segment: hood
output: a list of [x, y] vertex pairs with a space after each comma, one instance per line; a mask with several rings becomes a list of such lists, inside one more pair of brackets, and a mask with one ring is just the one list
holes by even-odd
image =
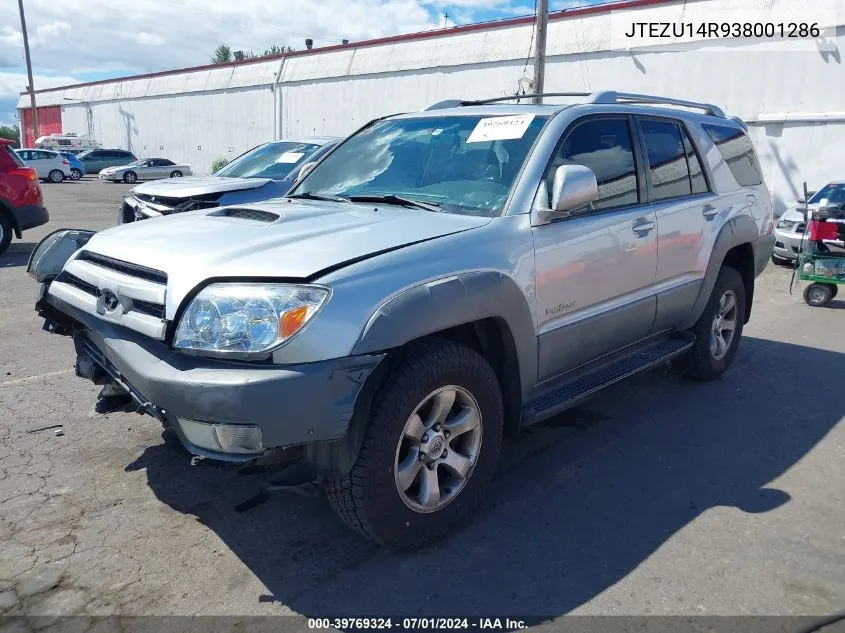
[[84, 249], [103, 255], [165, 272], [168, 276], [167, 315], [172, 318], [182, 298], [198, 284], [209, 278], [284, 278], [307, 279], [326, 269], [392, 249], [482, 226], [490, 222], [490, 218], [447, 214], [394, 206], [364, 204], [281, 200], [270, 203], [225, 207], [166, 216], [152, 221], [120, 225], [95, 234]]
[[130, 193], [168, 197], [191, 197], [206, 194], [259, 188], [271, 181], [265, 178], [228, 178], [213, 176], [199, 176], [153, 181], [142, 184], [134, 188]]

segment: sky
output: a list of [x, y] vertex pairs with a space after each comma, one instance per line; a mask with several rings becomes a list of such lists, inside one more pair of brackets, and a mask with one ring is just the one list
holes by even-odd
[[[225, 43], [235, 50], [249, 50], [259, 53], [274, 44], [303, 49], [305, 37], [314, 39], [315, 47], [339, 43], [343, 39], [354, 41], [470, 23], [533, 14], [534, 0], [318, 0], [133, 0], [129, 4], [105, 0], [85, 0], [81, 2], [56, 2], [52, 0], [24, 0], [36, 89], [208, 63], [217, 44]], [[0, 3], [0, 124], [15, 124], [17, 99], [28, 83], [17, 2], [6, 0]], [[608, 0], [550, 0], [550, 11], [598, 3]]]

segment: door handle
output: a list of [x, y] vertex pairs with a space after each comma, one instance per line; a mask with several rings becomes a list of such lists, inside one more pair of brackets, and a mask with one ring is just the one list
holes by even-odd
[[702, 209], [702, 214], [705, 218], [709, 220], [716, 216], [720, 212], [714, 205], [710, 204], [706, 204]]
[[644, 234], [649, 232], [653, 230], [656, 226], [654, 222], [646, 219], [646, 218], [641, 217], [636, 219], [635, 219], [632, 225], [632, 230], [636, 233], [640, 234]]

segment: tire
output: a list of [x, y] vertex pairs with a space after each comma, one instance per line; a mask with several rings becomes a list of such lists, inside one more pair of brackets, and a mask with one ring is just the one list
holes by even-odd
[[832, 294], [831, 299], [835, 298], [837, 296], [838, 292], [838, 285], [832, 284], [830, 287]]
[[813, 307], [822, 307], [826, 305], [833, 299], [835, 286], [831, 284], [821, 283], [812, 283], [805, 288], [803, 294], [804, 301], [809, 305]]
[[[468, 347], [447, 340], [431, 338], [411, 345], [402, 353], [374, 397], [362, 447], [350, 474], [327, 482], [327, 493], [333, 508], [350, 527], [379, 544], [392, 550], [410, 550], [420, 548], [445, 536], [476, 507], [492, 478], [502, 442], [504, 417], [501, 392], [495, 373], [483, 357]], [[448, 403], [450, 392], [457, 394], [450, 409], [443, 408], [445, 422], [426, 444], [421, 443], [403, 455], [403, 447], [408, 448], [412, 428], [425, 428], [413, 425], [415, 411], [421, 412], [416, 421], [430, 419], [437, 404], [442, 400]], [[431, 504], [428, 509], [411, 505], [423, 503], [423, 479], [430, 481], [432, 473], [444, 495], [436, 497], [441, 505]], [[460, 420], [477, 420], [477, 427], [462, 434], [454, 432], [449, 440], [448, 428]], [[466, 460], [468, 454], [470, 459], [461, 463], [466, 467], [474, 460], [462, 481], [443, 460]], [[414, 482], [401, 493], [400, 472], [415, 472], [406, 480]], [[429, 464], [425, 451], [444, 451]], [[479, 415], [473, 419], [467, 412], [473, 408]], [[400, 464], [410, 464], [410, 468], [400, 469]]]
[[13, 229], [10, 222], [4, 214], [0, 212], [0, 256], [6, 251], [10, 244], [12, 239]]
[[128, 184], [136, 183], [137, 179], [137, 175], [134, 171], [129, 171], [124, 173], [123, 177], [123, 181]]
[[178, 170], [174, 170], [170, 175], [170, 178], [179, 178], [183, 176], [182, 172]]
[[80, 170], [76, 168], [72, 168], [71, 171], [71, 180], [76, 181], [77, 181], [81, 180], [82, 176], [82, 174]]
[[[719, 273], [709, 300], [700, 318], [690, 331], [695, 335], [696, 339], [692, 349], [677, 359], [674, 363], [684, 376], [692, 380], [709, 381], [717, 379], [730, 367], [739, 345], [742, 333], [746, 311], [746, 297], [744, 284], [741, 276], [737, 270], [724, 265]], [[721, 330], [721, 336], [715, 336], [716, 328], [729, 325], [733, 321], [732, 336], [727, 340], [726, 329]], [[721, 300], [732, 293], [734, 305], [731, 315]], [[722, 319], [717, 325], [716, 319], [721, 313]], [[713, 341], [720, 338], [723, 344]]]
[[64, 181], [65, 177], [64, 173], [58, 169], [54, 169], [49, 172], [48, 177], [49, 182], [54, 183], [60, 183]]

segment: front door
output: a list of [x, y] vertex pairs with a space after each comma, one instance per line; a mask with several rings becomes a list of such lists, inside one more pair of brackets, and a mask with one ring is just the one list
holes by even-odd
[[599, 116], [577, 120], [565, 132], [545, 175], [549, 192], [556, 167], [565, 164], [580, 164], [593, 169], [598, 183], [598, 197], [589, 211], [549, 224], [533, 227], [536, 263], [535, 282], [537, 302], [539, 347], [538, 371], [541, 382], [646, 337], [652, 332], [656, 302], [653, 288], [657, 263], [655, 214], [644, 204], [645, 192], [638, 145], [634, 141], [633, 119], [625, 116]]

